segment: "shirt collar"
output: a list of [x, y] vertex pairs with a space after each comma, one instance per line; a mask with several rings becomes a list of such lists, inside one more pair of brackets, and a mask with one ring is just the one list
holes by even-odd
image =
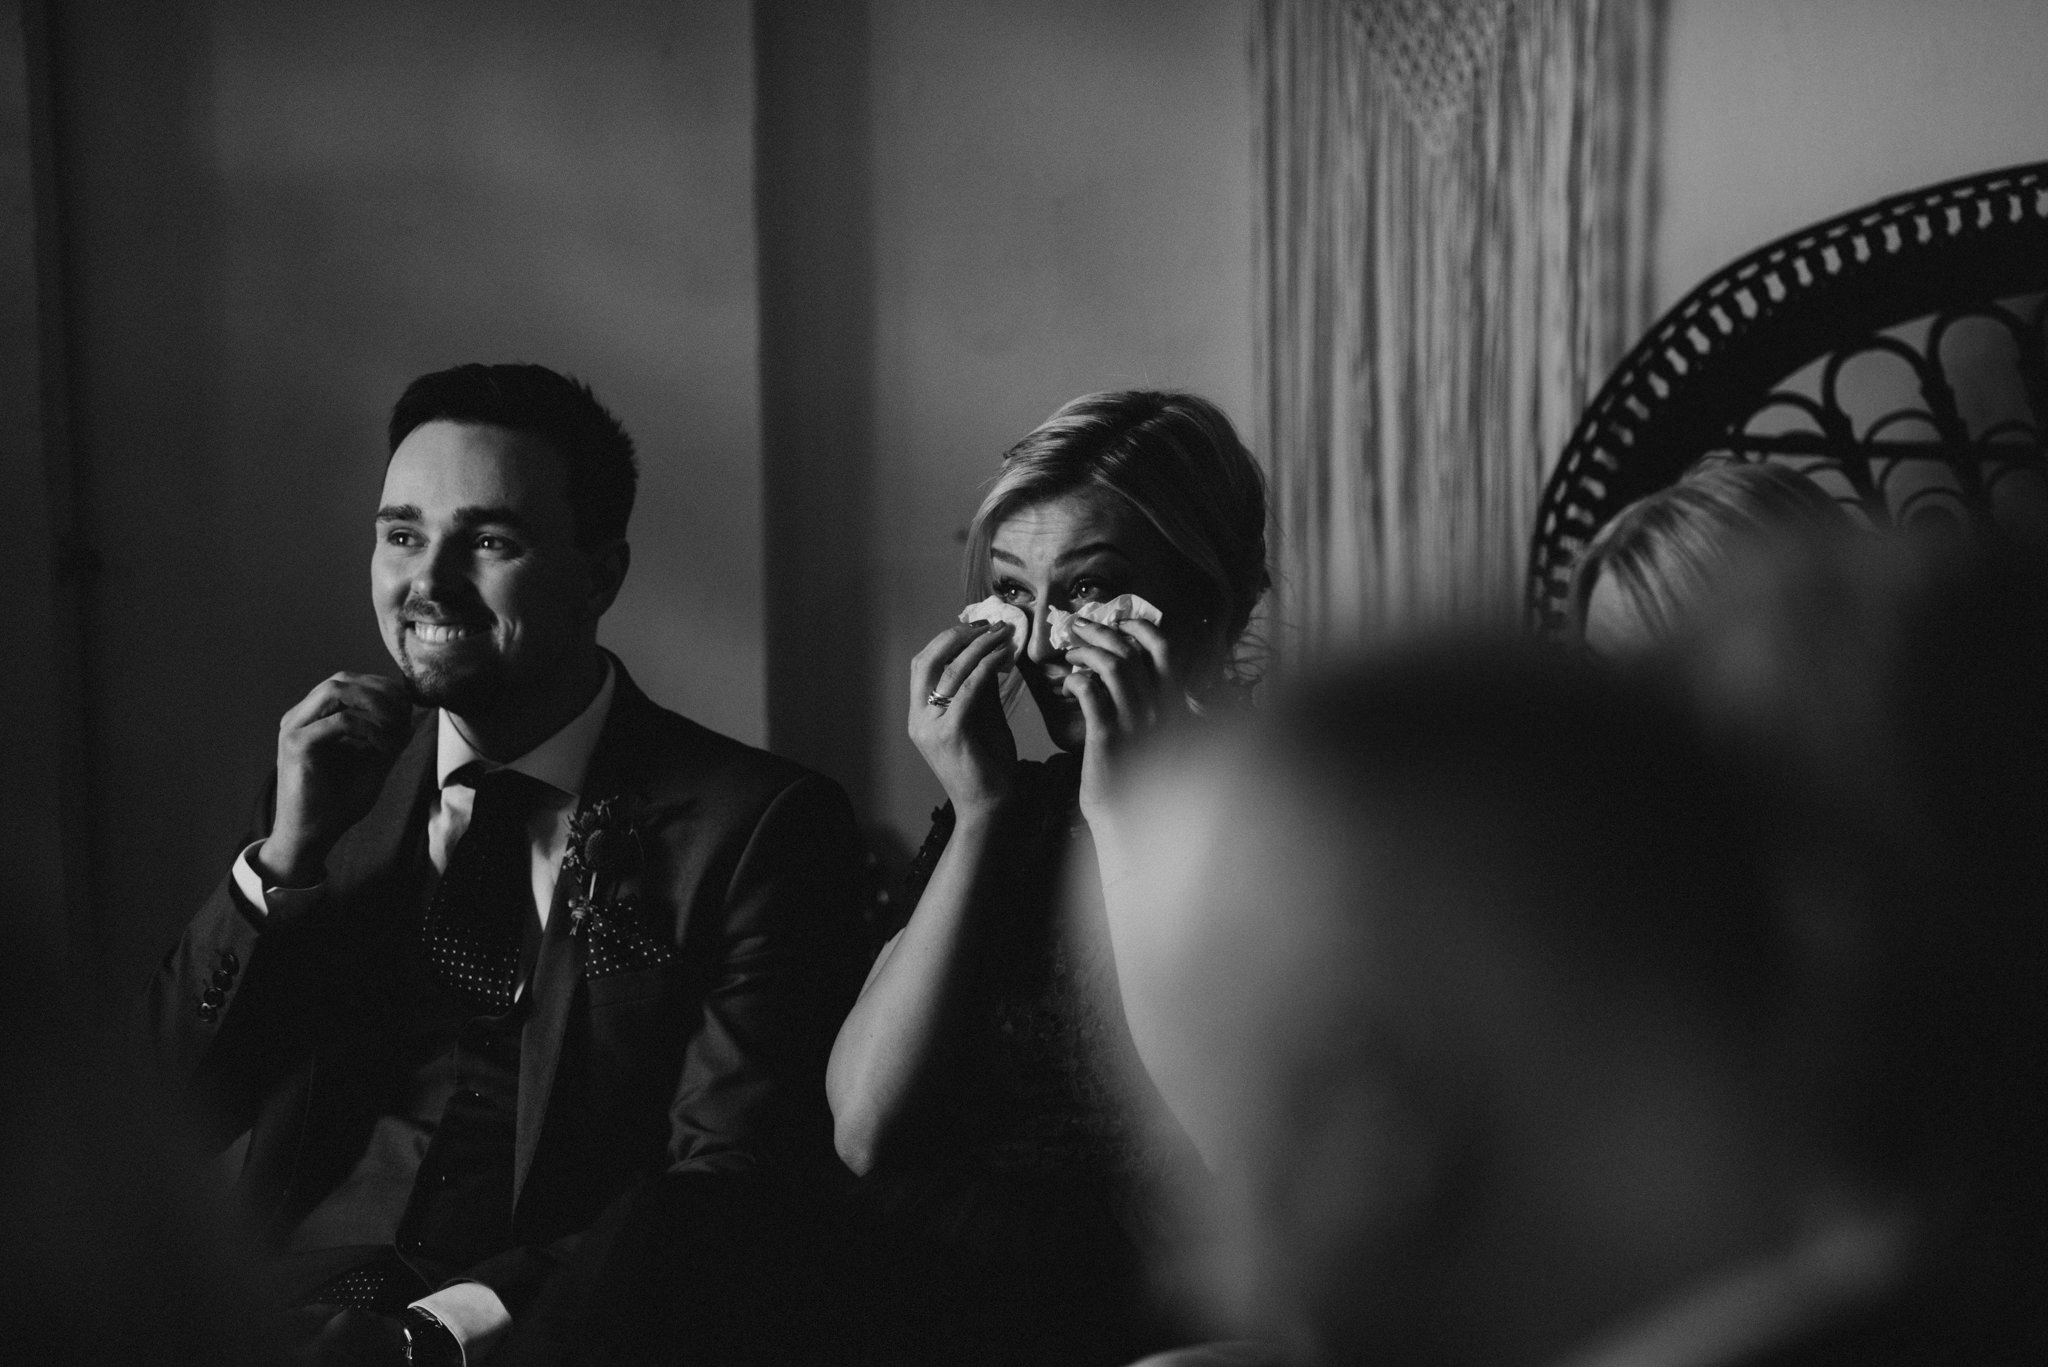
[[580, 797], [582, 785], [606, 720], [615, 691], [616, 671], [606, 656], [604, 679], [593, 700], [579, 715], [523, 755], [501, 766], [483, 759], [463, 736], [445, 708], [438, 715], [436, 772], [438, 785], [445, 786], [452, 774], [471, 762], [483, 760], [487, 768], [511, 768], [572, 797]]

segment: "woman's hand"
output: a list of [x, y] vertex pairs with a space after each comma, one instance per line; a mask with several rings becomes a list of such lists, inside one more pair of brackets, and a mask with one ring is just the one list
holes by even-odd
[[1079, 702], [1085, 727], [1080, 795], [1081, 812], [1093, 828], [1105, 813], [1122, 781], [1134, 743], [1162, 722], [1185, 714], [1185, 670], [1165, 635], [1156, 625], [1132, 618], [1111, 628], [1077, 616], [1070, 625], [1079, 643], [1065, 653], [1072, 671], [1063, 681], [1064, 690]]
[[[926, 1104], [939, 1097], [940, 1062], [960, 1035], [974, 999], [971, 966], [980, 926], [1012, 909], [1019, 826], [1000, 810], [1016, 778], [1016, 745], [1002, 710], [998, 683], [1016, 648], [1011, 628], [973, 623], [947, 628], [917, 655], [910, 670], [908, 732], [955, 806], [956, 824], [905, 926], [882, 948], [852, 1009], [839, 1028], [826, 1068], [825, 1094], [833, 1116], [835, 1150], [854, 1173], [864, 1174], [906, 1145]], [[951, 700], [942, 708], [927, 701], [933, 693]]]
[[[999, 683], [1002, 672], [1014, 661], [1015, 643], [1009, 628], [970, 623], [949, 628], [931, 641], [913, 660], [910, 675], [908, 734], [940, 782], [960, 818], [991, 814], [1009, 793], [1017, 761], [1016, 743], [1002, 710]], [[927, 701], [933, 693], [952, 698], [944, 708]]]

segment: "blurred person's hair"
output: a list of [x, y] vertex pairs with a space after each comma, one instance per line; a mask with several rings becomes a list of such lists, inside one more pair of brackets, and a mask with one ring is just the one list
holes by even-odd
[[1190, 636], [1207, 652], [1194, 674], [1197, 687], [1228, 676], [1239, 682], [1245, 665], [1237, 653], [1256, 607], [1271, 584], [1267, 558], [1267, 501], [1264, 475], [1221, 409], [1197, 395], [1172, 391], [1126, 390], [1088, 394], [1067, 403], [1003, 454], [1002, 467], [969, 524], [965, 556], [966, 593], [970, 602], [990, 592], [989, 549], [997, 530], [1011, 515], [1077, 491], [1102, 490], [1133, 509], [1160, 534], [1174, 554], [1173, 577], [1190, 602], [1199, 605], [1203, 630]]
[[1565, 961], [1600, 966], [1619, 979], [1653, 984], [1745, 1027], [1785, 1000], [1797, 972], [1775, 903], [1772, 861], [1775, 844], [1751, 772], [1708, 739], [1679, 699], [1560, 652], [1505, 642], [1469, 640], [1421, 645], [1325, 676], [1273, 709], [1263, 726], [1269, 754], [1311, 792], [1401, 860], [1427, 859], [1431, 871], [1484, 891], [1477, 904], [1497, 908]]
[[1852, 524], [1843, 508], [1812, 480], [1778, 463], [1716, 460], [1696, 466], [1677, 482], [1628, 505], [1595, 536], [1574, 567], [1569, 595], [1574, 632], [1583, 637], [1590, 603], [1602, 574], [1616, 587], [1645, 640], [1664, 637], [1680, 627], [1691, 611], [1712, 594], [1742, 556], [1778, 540], [1837, 533]]
[[633, 442], [620, 423], [583, 382], [540, 365], [470, 363], [423, 375], [411, 382], [393, 407], [388, 428], [388, 453], [393, 453], [413, 430], [432, 421], [495, 426], [542, 439], [563, 463], [567, 478], [567, 498], [574, 520], [576, 545], [588, 551], [624, 539], [635, 496], [638, 474]]
[[[1309, 679], [1271, 701], [1243, 732], [1154, 793], [1185, 838], [1160, 827], [1152, 876], [1189, 880], [1157, 894], [1196, 904], [1185, 942], [1166, 950], [1195, 1069], [1170, 1094], [1218, 1174], [1206, 1284], [1221, 1315], [1340, 1361], [1483, 1361], [1532, 1319], [1548, 1334], [1579, 1333], [1676, 1290], [1737, 1237], [1712, 1211], [1758, 1197], [1782, 1174], [1701, 1160], [1736, 1153], [1831, 1153], [1835, 1090], [1808, 1047], [1812, 942], [1791, 930], [1775, 837], [1742, 756], [1713, 741], [1685, 701], [1646, 676], [1528, 641], [1425, 641]], [[1593, 1210], [1573, 1198], [1616, 1147], [1628, 1150], [1632, 1177]], [[1658, 1096], [1689, 1098], [1683, 1133], [1660, 1130]], [[1548, 1278], [1548, 1308], [1533, 1313], [1523, 1297]], [[1544, 1271], [1548, 1256], [1586, 1261]]]
[[[1488, 1212], [1537, 1208], [1584, 1237], [1597, 1277], [1545, 1270], [1557, 1305], [1597, 1304], [1658, 1248], [1674, 1249], [1667, 1280], [1635, 1283], [1638, 1309], [1742, 1258], [1782, 1251], [1786, 1220], [1863, 1238], [1870, 1322], [1913, 1360], [2038, 1361], [2048, 1223], [2039, 1139], [2048, 1129], [2048, 573], [1995, 551], [1865, 578], [1857, 537], [1794, 558], [1836, 564], [1833, 581], [1803, 569], [1718, 606], [1757, 709], [1785, 712], [1752, 734], [1789, 744], [1836, 687], [1872, 692], [1847, 701], [1835, 732], [1773, 768], [1764, 744], [1733, 744], [1711, 709], [1652, 669], [1608, 670], [1577, 652], [1487, 643], [1429, 644], [1323, 676], [1271, 702], [1234, 744], [1182, 777], [1188, 839], [1158, 846], [1189, 867], [1171, 893], [1207, 909], [1174, 961], [1203, 1057], [1229, 1061], [1207, 1093], [1177, 1084], [1174, 1096], [1215, 1133], [1228, 1195], [1215, 1295], [1248, 1323], [1271, 1319], [1344, 1360], [1430, 1358], [1446, 1335], [1513, 1327], [1531, 1285], [1494, 1290], [1530, 1253], [1503, 1247]], [[1631, 1183], [1604, 1190], [1580, 1160], [1633, 1139]], [[1667, 1086], [1698, 1103], [1683, 1133], [1641, 1127]], [[1782, 790], [1796, 766], [1840, 763], [1867, 750], [1845, 779]], [[1738, 1243], [1717, 1243], [1716, 1207], [1764, 1213]], [[1841, 817], [1856, 783], [1895, 787], [1898, 799]], [[1756, 1167], [1715, 1175], [1714, 1154], [1764, 1154]], [[1718, 622], [1667, 649], [1707, 650]], [[1671, 1191], [1711, 1197], [1658, 1216]], [[1574, 1180], [1601, 1199], [1566, 1209]]]

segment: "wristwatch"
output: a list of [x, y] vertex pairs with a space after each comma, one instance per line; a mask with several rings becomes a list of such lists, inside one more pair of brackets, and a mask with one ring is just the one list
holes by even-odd
[[403, 1311], [401, 1322], [405, 1334], [406, 1362], [421, 1367], [464, 1367], [465, 1358], [460, 1341], [446, 1324], [430, 1311], [414, 1304]]

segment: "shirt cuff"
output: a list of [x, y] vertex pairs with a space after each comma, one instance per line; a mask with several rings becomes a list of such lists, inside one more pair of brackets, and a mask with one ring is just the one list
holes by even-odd
[[478, 1281], [455, 1282], [411, 1304], [431, 1312], [447, 1326], [461, 1345], [465, 1365], [478, 1362], [494, 1348], [509, 1328], [512, 1317], [495, 1291]]
[[258, 840], [247, 846], [238, 857], [232, 869], [234, 882], [243, 899], [259, 921], [274, 915], [288, 916], [306, 909], [319, 900], [324, 888], [324, 882], [307, 888], [291, 888], [268, 886], [254, 865], [254, 855], [263, 842]]

